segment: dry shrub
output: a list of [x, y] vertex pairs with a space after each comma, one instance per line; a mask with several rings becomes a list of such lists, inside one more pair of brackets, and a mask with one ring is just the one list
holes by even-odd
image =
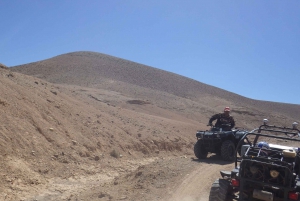
[[9, 68], [5, 65], [1, 63], [0, 64], [0, 68], [7, 69]]
[[110, 153], [110, 157], [111, 156], [115, 158], [119, 158], [120, 157], [120, 153], [114, 149], [114, 151], [113, 149]]

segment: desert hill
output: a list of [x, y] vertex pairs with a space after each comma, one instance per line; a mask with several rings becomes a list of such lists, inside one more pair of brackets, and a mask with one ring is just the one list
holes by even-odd
[[[0, 101], [1, 113], [0, 117], [1, 125], [0, 135], [1, 167], [0, 179], [3, 181], [0, 186], [1, 192], [0, 197], [6, 200], [30, 200], [36, 194], [44, 192], [47, 196], [42, 199], [49, 200], [48, 196], [55, 200], [53, 196], [62, 179], [75, 178], [85, 184], [90, 176], [91, 180], [104, 178], [103, 183], [128, 169], [134, 169], [147, 162], [134, 161], [139, 158], [172, 154], [192, 153], [194, 135], [198, 122], [181, 115], [175, 110], [168, 110], [157, 106], [146, 100], [138, 100], [114, 91], [70, 85], [53, 84], [41, 79], [14, 72], [10, 69], [0, 68]], [[49, 194], [49, 186], [54, 189]], [[71, 188], [76, 191], [79, 189]]]
[[[206, 125], [209, 117], [216, 112], [221, 112], [225, 106], [230, 106], [238, 126], [251, 129], [257, 127], [263, 118], [268, 118], [271, 123], [289, 126], [292, 122], [300, 120], [299, 113], [300, 106], [296, 105], [268, 102], [249, 99], [229, 92], [179, 75], [111, 56], [92, 52], [73, 52], [37, 62], [9, 68], [0, 68], [0, 122], [0, 161], [1, 175], [0, 196], [4, 200], [76, 200], [80, 198], [84, 200], [115, 200], [111, 196], [113, 192], [108, 193], [98, 187], [89, 194], [87, 190], [98, 184], [104, 189], [112, 191], [109, 185], [113, 185], [114, 193], [118, 193], [118, 184], [124, 184], [130, 189], [140, 189], [140, 181], [143, 177], [150, 188], [154, 186], [163, 186], [154, 179], [159, 177], [166, 181], [178, 178], [182, 169], [175, 170], [175, 161], [164, 166], [157, 162], [156, 166], [162, 170], [154, 172], [145, 168], [147, 164], [170, 157], [186, 155], [192, 155], [196, 129], [207, 129]], [[110, 184], [106, 182], [127, 175], [124, 180], [120, 179]], [[141, 195], [139, 190], [133, 190], [131, 197]], [[183, 162], [187, 170], [192, 165]], [[141, 190], [150, 190], [144, 186]], [[81, 197], [86, 194], [85, 199]]]
[[195, 102], [203, 106], [202, 108], [193, 108], [193, 112], [188, 113], [201, 113], [206, 110], [210, 112], [221, 111], [224, 105], [228, 105], [234, 108], [234, 111], [239, 114], [252, 115], [259, 115], [272, 114], [265, 117], [272, 119], [282, 115], [286, 118], [290, 117], [296, 120], [300, 118], [299, 111], [299, 105], [254, 100], [187, 78], [179, 75], [130, 61], [99, 53], [91, 52], [75, 52], [61, 55], [45, 60], [11, 68], [11, 70], [44, 79], [52, 83], [74, 85], [84, 87], [109, 90], [118, 92], [135, 98], [152, 99], [160, 107], [166, 108], [174, 103], [169, 103], [173, 98], [165, 100], [163, 96], [175, 96], [178, 98]]

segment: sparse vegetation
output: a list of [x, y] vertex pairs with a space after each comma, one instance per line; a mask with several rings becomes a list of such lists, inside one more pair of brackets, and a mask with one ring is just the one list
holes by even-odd
[[7, 104], [4, 100], [3, 102], [0, 98], [0, 105], [6, 106]]
[[5, 65], [1, 63], [0, 64], [0, 68], [7, 69], [9, 68]]
[[110, 156], [111, 156], [115, 158], [120, 158], [120, 153], [116, 150], [115, 149], [110, 152]]

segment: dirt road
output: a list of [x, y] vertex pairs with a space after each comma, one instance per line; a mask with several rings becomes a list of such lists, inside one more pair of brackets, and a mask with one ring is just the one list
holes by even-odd
[[213, 156], [206, 160], [198, 161], [200, 160], [191, 161], [191, 164], [193, 167], [190, 173], [186, 174], [179, 183], [179, 185], [175, 186], [174, 191], [172, 195], [168, 201], [173, 201], [171, 200], [180, 201], [207, 201], [209, 196], [210, 188], [212, 184], [215, 179], [219, 178], [220, 174], [219, 173], [220, 170], [230, 170], [233, 168], [233, 164], [227, 164], [217, 157]]
[[70, 201], [87, 200], [91, 201], [94, 200], [106, 201], [111, 200], [123, 200], [136, 201], [140, 200], [157, 201], [206, 201], [208, 198], [210, 187], [214, 180], [218, 178], [220, 170], [231, 170], [233, 167], [233, 163], [226, 163], [218, 157], [213, 155], [207, 159], [203, 160], [196, 160], [193, 155], [188, 155], [184, 156], [178, 156], [156, 157], [148, 158], [137, 160], [129, 160], [124, 158], [113, 162], [110, 167], [104, 168], [94, 166], [90, 168], [91, 173], [89, 176], [85, 175], [75, 175], [71, 178], [62, 179], [54, 178], [50, 179], [46, 185], [42, 185], [37, 188], [32, 189], [19, 195], [20, 200], [37, 201], [66, 200]]

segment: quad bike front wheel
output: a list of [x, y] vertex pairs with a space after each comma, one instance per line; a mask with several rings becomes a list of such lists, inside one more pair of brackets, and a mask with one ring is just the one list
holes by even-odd
[[202, 139], [198, 140], [194, 146], [194, 152], [195, 156], [199, 159], [204, 159], [206, 158], [208, 153], [203, 145], [201, 145], [202, 140], [200, 140]]
[[228, 161], [233, 161], [235, 157], [235, 147], [234, 143], [230, 140], [227, 140], [223, 142], [221, 146], [221, 155], [223, 159], [223, 160]]

